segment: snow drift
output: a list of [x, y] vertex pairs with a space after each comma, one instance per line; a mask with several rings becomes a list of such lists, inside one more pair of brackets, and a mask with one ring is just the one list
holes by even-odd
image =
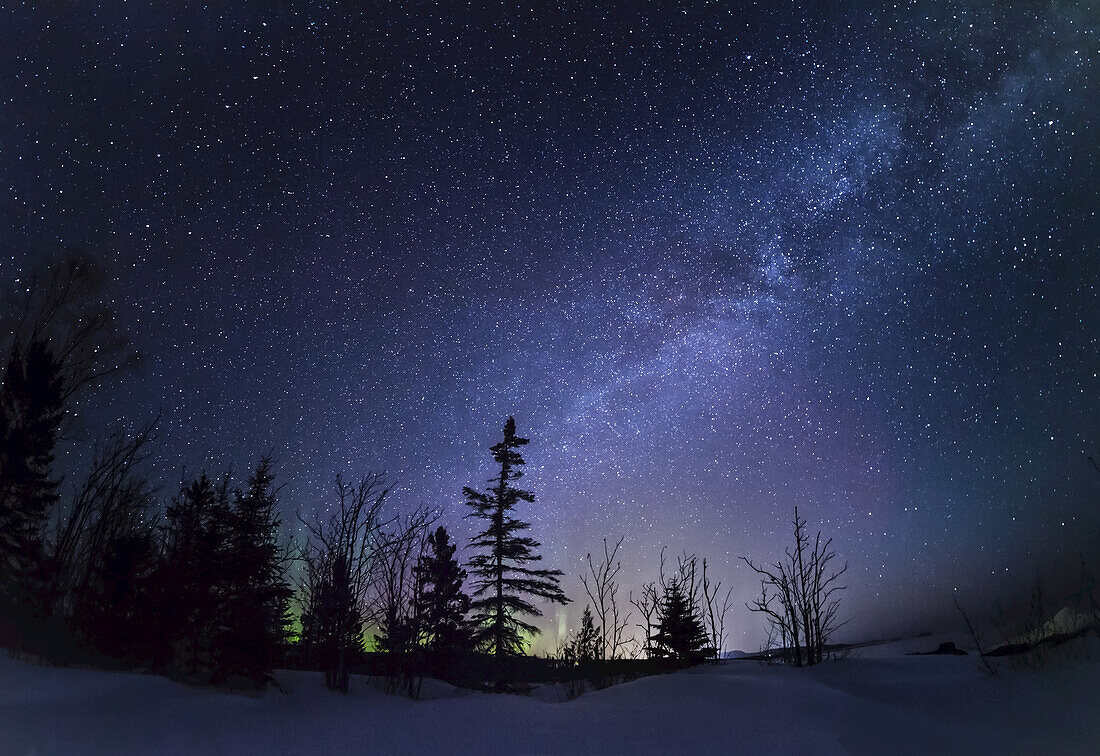
[[[10, 659], [0, 659], [0, 752], [7, 754], [140, 753], [190, 754], [425, 753], [824, 753], [1095, 752], [1100, 743], [1100, 651], [1093, 640], [1091, 658], [1036, 671], [1008, 671], [994, 678], [980, 671], [974, 656], [900, 656], [915, 644], [876, 648], [872, 658], [850, 658], [800, 670], [740, 660], [642, 679], [555, 704], [547, 693], [531, 697], [474, 693], [429, 680], [421, 702], [383, 694], [362, 679], [354, 679], [348, 696], [326, 692], [318, 673], [279, 672], [281, 689], [250, 695], [187, 686], [149, 675], [47, 667]], [[934, 649], [937, 639], [922, 638], [919, 645]]]

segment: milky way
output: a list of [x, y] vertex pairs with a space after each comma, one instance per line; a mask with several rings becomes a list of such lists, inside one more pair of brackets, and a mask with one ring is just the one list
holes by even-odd
[[[622, 535], [627, 588], [653, 576], [661, 546], [704, 554], [744, 601], [755, 583], [735, 556], [777, 556], [795, 504], [851, 564], [848, 599], [854, 636], [929, 619], [958, 592], [999, 596], [1061, 561], [1097, 555], [1100, 477], [1086, 457], [1100, 454], [1098, 399], [1098, 14], [1071, 3], [844, 3], [846, 10], [688, 3], [639, 11], [561, 2], [555, 10], [268, 8], [265, 2], [231, 10], [5, 9], [0, 16], [0, 205], [6, 245], [0, 261], [9, 280], [45, 254], [76, 244], [104, 256], [117, 279], [116, 309], [147, 361], [123, 388], [90, 396], [81, 410], [98, 424], [136, 423], [164, 409], [154, 474], [168, 484], [182, 469], [244, 469], [267, 450], [280, 459], [287, 516], [331, 503], [331, 477], [384, 469], [397, 484], [395, 505], [445, 505], [447, 522], [463, 534], [461, 489], [490, 475], [488, 451], [510, 413], [531, 441], [526, 482], [539, 498], [526, 512], [549, 566], [563, 568], [574, 604], [545, 622], [549, 646], [584, 608], [577, 576], [585, 552]], [[731, 616], [733, 646], [759, 642], [759, 620], [740, 608]]]

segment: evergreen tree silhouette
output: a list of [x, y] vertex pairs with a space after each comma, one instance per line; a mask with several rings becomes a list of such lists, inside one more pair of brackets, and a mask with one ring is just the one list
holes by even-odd
[[590, 663], [599, 658], [601, 648], [600, 631], [594, 624], [594, 618], [590, 608], [586, 606], [582, 614], [581, 627], [577, 635], [567, 649], [567, 659], [582, 664]]
[[96, 566], [93, 579], [83, 605], [81, 625], [88, 640], [95, 648], [111, 657], [138, 664], [150, 662], [153, 656], [150, 639], [156, 628], [154, 616], [150, 606], [150, 591], [157, 561], [157, 547], [153, 529], [150, 527], [131, 531], [111, 540], [105, 547], [102, 561]]
[[471, 546], [480, 551], [466, 564], [474, 579], [473, 619], [478, 625], [475, 639], [481, 647], [498, 658], [522, 653], [525, 645], [523, 634], [536, 635], [539, 631], [535, 626], [521, 619], [520, 615], [541, 616], [541, 612], [524, 597], [531, 596], [562, 604], [569, 601], [559, 587], [560, 570], [533, 569], [527, 566], [542, 559], [533, 551], [541, 545], [531, 538], [518, 534], [530, 525], [512, 516], [519, 501], [534, 502], [534, 494], [511, 485], [523, 475], [520, 467], [525, 463], [518, 449], [530, 441], [516, 435], [514, 418], [509, 417], [504, 427], [504, 439], [490, 448], [494, 459], [500, 467], [499, 475], [490, 480], [491, 488], [483, 493], [468, 487], [464, 488], [466, 503], [473, 510], [466, 515], [486, 521], [486, 528], [472, 539]]
[[224, 565], [226, 634], [222, 645], [227, 671], [244, 675], [260, 684], [281, 657], [289, 630], [289, 604], [292, 592], [286, 577], [287, 557], [278, 544], [281, 520], [277, 511], [277, 490], [274, 486], [274, 464], [270, 457], [263, 457], [249, 479], [246, 491], [237, 493], [231, 513], [227, 559]]
[[24, 635], [30, 628], [22, 625], [39, 612], [38, 599], [45, 594], [45, 553], [42, 528], [58, 497], [58, 482], [52, 479], [50, 470], [63, 412], [64, 379], [61, 366], [44, 341], [32, 341], [25, 350], [13, 349], [0, 384], [0, 614], [17, 627], [3, 628], [5, 634]]
[[446, 658], [456, 650], [468, 648], [471, 643], [471, 627], [465, 616], [470, 608], [470, 599], [462, 590], [467, 574], [455, 558], [457, 544], [451, 543], [446, 529], [440, 525], [427, 539], [428, 550], [420, 556], [415, 571], [420, 589], [416, 598], [416, 612], [420, 620], [426, 647], [438, 667], [446, 663]]
[[227, 478], [217, 486], [203, 473], [175, 497], [166, 512], [164, 560], [156, 578], [156, 599], [162, 626], [161, 635], [168, 646], [168, 657], [162, 661], [177, 669], [184, 669], [192, 674], [212, 671], [215, 649], [227, 627], [224, 568], [228, 554], [230, 508]]
[[42, 653], [65, 652], [49, 643], [68, 635], [61, 622], [72, 624], [73, 601], [59, 602], [59, 579], [71, 565], [58, 560], [54, 540], [45, 538], [45, 524], [58, 500], [58, 482], [50, 476], [56, 443], [73, 429], [74, 414], [64, 412], [75, 397], [135, 363], [137, 355], [115, 328], [114, 315], [102, 288], [107, 278], [102, 268], [78, 252], [28, 270], [13, 296], [0, 296], [0, 342], [7, 354], [0, 366], [0, 641]]
[[656, 630], [650, 641], [650, 652], [652, 657], [669, 659], [678, 662], [693, 663], [704, 659], [714, 651], [708, 646], [709, 642], [703, 623], [685, 592], [680, 581], [675, 579], [666, 586], [658, 611], [659, 619]]

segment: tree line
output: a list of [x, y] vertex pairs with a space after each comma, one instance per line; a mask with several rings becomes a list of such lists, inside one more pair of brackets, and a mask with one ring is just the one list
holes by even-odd
[[[514, 671], [507, 661], [522, 656], [538, 630], [539, 603], [567, 604], [559, 570], [541, 567], [540, 545], [518, 512], [535, 494], [518, 486], [525, 463], [521, 451], [528, 443], [508, 417], [501, 440], [490, 448], [494, 472], [484, 488], [465, 487], [466, 516], [479, 526], [463, 563], [437, 508], [398, 512], [389, 506], [391, 490], [382, 474], [369, 473], [353, 483], [337, 477], [332, 500], [322, 514], [297, 515], [307, 538], [293, 545], [281, 520], [277, 463], [262, 455], [244, 480], [203, 474], [182, 477], [162, 512], [159, 489], [141, 472], [155, 438], [157, 419], [129, 432], [113, 432], [97, 443], [86, 472], [65, 503], [55, 460], [60, 445], [75, 440], [74, 403], [138, 361], [103, 298], [104, 271], [79, 256], [59, 262], [8, 299], [6, 356], [0, 375], [0, 645], [60, 661], [81, 660], [149, 670], [195, 680], [263, 685], [274, 668], [289, 661], [322, 671], [327, 687], [344, 693], [368, 650], [368, 629], [393, 686], [411, 692], [418, 676], [455, 677], [458, 668], [475, 666], [490, 685], [506, 688]], [[567, 668], [638, 657], [678, 666], [721, 657], [732, 592], [713, 579], [706, 560], [684, 554], [668, 569], [662, 551], [658, 579], [623, 597], [619, 583], [621, 539], [588, 560], [581, 582], [588, 598], [579, 629], [560, 644], [554, 662]], [[795, 511], [795, 548], [773, 569], [746, 562], [763, 577], [761, 598], [749, 607], [766, 615], [794, 664], [816, 663], [837, 622], [837, 578], [828, 541], [811, 544]]]

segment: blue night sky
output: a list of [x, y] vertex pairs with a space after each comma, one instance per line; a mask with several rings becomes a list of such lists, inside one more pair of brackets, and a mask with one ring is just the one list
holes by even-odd
[[561, 2], [522, 10], [434, 4], [238, 4], [220, 9], [111, 3], [0, 10], [0, 269], [9, 281], [44, 256], [76, 244], [108, 261], [119, 321], [145, 355], [144, 367], [80, 408], [96, 428], [138, 423], [164, 410], [152, 473], [169, 491], [182, 470], [244, 470], [268, 450], [279, 460], [287, 518], [332, 504], [332, 477], [384, 469], [395, 484], [394, 506], [444, 505], [446, 523], [468, 537], [460, 489], [490, 477], [490, 446], [509, 414], [528, 438], [526, 484], [538, 498], [520, 511], [575, 602], [545, 618], [546, 646], [577, 621], [584, 603], [578, 579], [584, 553], [623, 535], [624, 590], [654, 577], [659, 549], [697, 551], [735, 591], [730, 647], [757, 647], [761, 621], [743, 608], [757, 581], [735, 557], [776, 558], [786, 542], [794, 504], [851, 564], [846, 601], [854, 638], [933, 623], [955, 590], [975, 601], [1008, 595], [1042, 571], [1098, 555], [1100, 475], [1086, 457], [1100, 454], [1099, 208], [1100, 12], [1088, 3], [979, 2], [602, 4]]

